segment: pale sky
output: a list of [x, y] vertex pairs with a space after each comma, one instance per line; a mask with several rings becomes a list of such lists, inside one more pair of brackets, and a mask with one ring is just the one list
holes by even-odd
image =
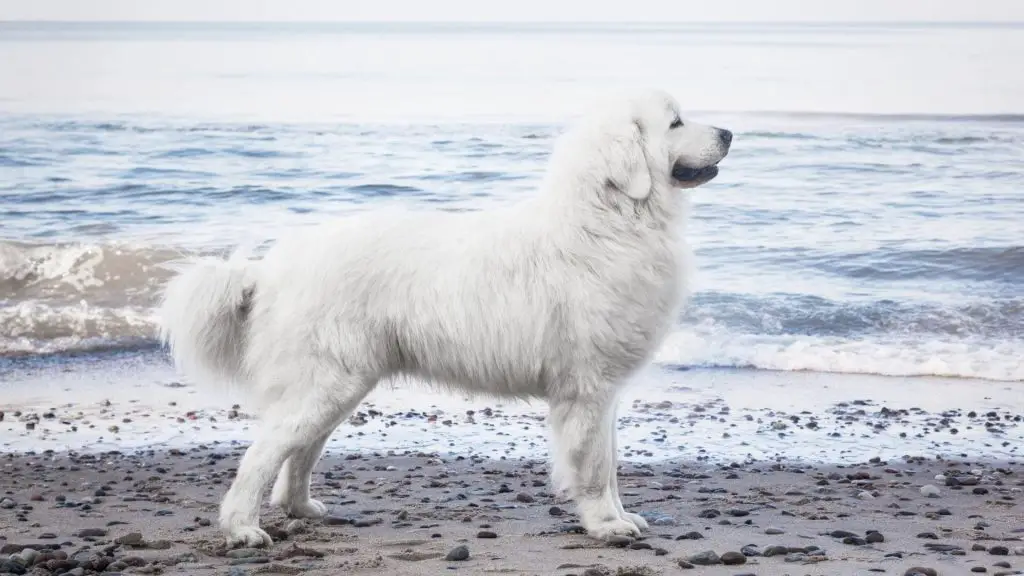
[[50, 20], [213, 21], [461, 21], [466, 22], [553, 21], [709, 22], [713, 21], [788, 22], [812, 21], [879, 22], [919, 21], [1024, 21], [1024, 0], [0, 0], [0, 20]]

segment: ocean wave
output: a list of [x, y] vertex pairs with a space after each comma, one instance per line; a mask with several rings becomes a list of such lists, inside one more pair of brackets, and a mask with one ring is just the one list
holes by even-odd
[[124, 307], [114, 308], [91, 305], [83, 301], [76, 305], [57, 305], [31, 301], [0, 307], [0, 357], [41, 355], [78, 352], [102, 349], [116, 349], [155, 346], [156, 324], [150, 307]]
[[34, 244], [0, 241], [0, 303], [7, 307], [29, 302], [64, 305], [85, 301], [92, 305], [120, 308], [128, 306], [146, 306], [152, 303], [158, 288], [171, 274], [163, 265], [186, 256], [183, 251], [163, 248], [137, 248], [125, 246], [78, 243], [54, 244]]
[[[864, 373], [903, 376], [948, 376], [1002, 380], [1024, 380], [1024, 298], [1017, 296], [944, 302], [919, 299], [849, 298], [836, 300], [809, 294], [751, 294], [708, 290], [694, 294], [675, 332], [659, 353], [659, 360], [669, 364]], [[94, 244], [35, 244], [0, 242], [0, 356], [61, 354], [93, 350], [156, 346], [153, 309], [173, 264], [193, 254], [180, 249]], [[975, 248], [950, 251], [919, 251], [904, 257], [904, 265], [921, 267], [925, 278], [930, 267], [961, 266], [955, 262], [971, 262], [980, 270], [1012, 270], [1024, 255], [1020, 249]], [[863, 263], [853, 256], [841, 259], [852, 271]], [[798, 258], [816, 265], [814, 254], [804, 250]]]
[[854, 278], [891, 280], [926, 279], [967, 280], [1018, 283], [1024, 283], [1024, 246], [981, 246], [977, 247], [958, 247], [946, 249], [921, 249], [877, 250], [869, 252], [825, 256], [806, 260], [806, 264], [827, 271]]
[[761, 295], [714, 292], [695, 293], [681, 322], [692, 325], [711, 324], [739, 333], [771, 335], [802, 335], [851, 337], [886, 335], [901, 335], [975, 337], [995, 339], [1024, 338], [1024, 297], [969, 301], [955, 304], [917, 301], [875, 300], [852, 300], [838, 301], [818, 296], [802, 294], [777, 294]]
[[671, 367], [747, 368], [777, 371], [797, 371], [876, 375], [900, 377], [946, 377], [1014, 382], [1024, 381], [1024, 341], [1020, 340], [994, 343], [982, 340], [865, 338], [861, 339], [832, 338], [802, 335], [774, 336], [738, 334], [716, 329], [697, 328], [678, 331], [670, 335], [655, 357], [657, 363]]

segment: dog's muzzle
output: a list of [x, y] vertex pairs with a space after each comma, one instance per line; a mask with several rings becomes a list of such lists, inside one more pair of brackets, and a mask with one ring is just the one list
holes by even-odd
[[709, 181], [718, 175], [719, 171], [717, 165], [712, 165], [700, 168], [691, 168], [678, 163], [673, 166], [671, 175], [674, 180], [683, 183], [703, 183]]

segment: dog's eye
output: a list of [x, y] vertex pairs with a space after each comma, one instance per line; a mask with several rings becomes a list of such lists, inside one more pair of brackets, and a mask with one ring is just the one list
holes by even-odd
[[674, 129], [679, 128], [683, 126], [683, 121], [678, 117], [676, 117], [670, 126], [670, 129]]

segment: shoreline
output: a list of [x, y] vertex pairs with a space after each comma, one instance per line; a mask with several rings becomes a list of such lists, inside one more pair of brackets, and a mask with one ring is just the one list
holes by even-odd
[[[620, 397], [618, 421], [620, 456], [625, 462], [698, 461], [719, 462], [800, 461], [817, 464], [846, 464], [911, 456], [962, 456], [997, 461], [1018, 458], [1024, 448], [1024, 388], [1017, 383], [939, 378], [904, 378], [824, 373], [721, 369], [680, 369], [655, 364], [639, 374]], [[24, 365], [21, 369], [7, 371], [0, 386], [0, 450], [19, 453], [46, 450], [90, 452], [147, 448], [184, 449], [201, 444], [233, 445], [250, 441], [259, 419], [247, 411], [244, 393], [201, 389], [179, 379], [164, 356], [153, 352], [95, 356]], [[491, 458], [547, 458], [546, 404], [453, 395], [410, 384], [397, 387], [381, 385], [331, 437], [329, 451], [418, 450], [448, 456], [477, 456]]]
[[[1024, 565], [1024, 520], [1019, 502], [1024, 488], [1024, 467], [1021, 463], [919, 459], [871, 462], [848, 466], [770, 463], [720, 465], [704, 462], [623, 463], [618, 476], [625, 508], [647, 516], [653, 527], [641, 540], [610, 544], [592, 541], [580, 533], [572, 505], [550, 495], [546, 463], [532, 459], [508, 460], [429, 454], [328, 454], [314, 470], [312, 495], [330, 506], [328, 521], [291, 521], [264, 503], [262, 524], [277, 540], [269, 550], [226, 551], [217, 525], [217, 505], [233, 476], [243, 446], [94, 454], [8, 454], [0, 459], [0, 546], [3, 559], [25, 557], [21, 547], [56, 548], [87, 575], [95, 566], [142, 574], [389, 574], [397, 576], [433, 575], [447, 569], [470, 574], [649, 575], [678, 573], [691, 563], [697, 575], [775, 574], [854, 575], [870, 570], [902, 575], [912, 567], [931, 568], [942, 575], [963, 574], [983, 566], [989, 574], [1016, 574]], [[467, 547], [468, 560], [445, 560], [461, 546]], [[716, 558], [744, 564], [699, 564]], [[934, 498], [921, 491], [924, 485], [934, 485]]]

